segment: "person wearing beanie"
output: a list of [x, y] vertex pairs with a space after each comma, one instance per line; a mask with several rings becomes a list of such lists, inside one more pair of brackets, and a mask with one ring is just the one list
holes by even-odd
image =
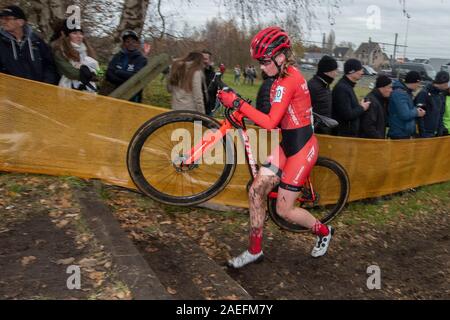
[[418, 118], [419, 138], [429, 138], [443, 136], [445, 131], [444, 120], [443, 122], [446, 104], [446, 99], [449, 86], [450, 77], [448, 72], [444, 71], [437, 72], [437, 74], [433, 83], [428, 84], [420, 91], [415, 100], [416, 106], [421, 106], [426, 112], [425, 116], [419, 119]]
[[360, 131], [360, 138], [377, 139], [385, 139], [387, 123], [387, 108], [392, 91], [392, 80], [388, 77], [384, 75], [379, 75], [376, 80], [376, 87], [367, 95], [366, 100], [371, 103], [368, 111], [361, 116]]
[[392, 139], [410, 139], [416, 137], [416, 119], [424, 117], [426, 113], [420, 106], [418, 108], [414, 103], [413, 96], [413, 92], [419, 88], [421, 84], [421, 77], [419, 73], [415, 71], [410, 71], [406, 76], [404, 81], [398, 80], [393, 80], [393, 91], [390, 99], [388, 108], [389, 112], [388, 119], [389, 126], [388, 137]]
[[[308, 86], [310, 93], [313, 112], [331, 118], [332, 114], [332, 95], [330, 87], [337, 75], [338, 69], [337, 61], [332, 57], [325, 55], [319, 62], [317, 72], [308, 82]], [[331, 134], [331, 129], [319, 125], [314, 128], [316, 133], [325, 134]]]
[[[140, 39], [137, 33], [132, 30], [125, 30], [122, 34], [122, 49], [116, 54], [114, 56], [108, 65], [106, 75], [106, 79], [112, 86], [112, 90], [117, 88], [137, 73], [147, 65], [147, 58], [142, 53], [140, 49]], [[129, 101], [138, 103], [142, 103], [143, 92], [142, 90], [135, 95]]]
[[355, 59], [349, 59], [344, 65], [344, 75], [335, 86], [332, 92], [332, 118], [339, 122], [335, 133], [339, 136], [358, 137], [360, 129], [360, 117], [370, 108], [370, 101], [359, 101], [354, 90], [355, 85], [363, 77], [363, 67], [360, 61]]
[[64, 22], [60, 37], [54, 42], [53, 47], [56, 65], [61, 77], [59, 84], [60, 87], [84, 91], [93, 92], [97, 92], [96, 80], [96, 76], [99, 69], [99, 63], [97, 62], [95, 52], [84, 35], [83, 29], [78, 25], [72, 24], [74, 23], [67, 19]]
[[19, 6], [12, 5], [4, 7], [0, 11], [0, 72], [11, 75], [37, 81], [44, 82], [51, 84], [56, 84], [58, 78], [53, 57], [50, 47], [35, 33], [27, 22], [27, 18], [23, 10]]

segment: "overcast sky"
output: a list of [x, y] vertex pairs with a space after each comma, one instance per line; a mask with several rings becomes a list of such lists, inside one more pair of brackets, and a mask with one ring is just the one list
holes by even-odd
[[[405, 37], [407, 26], [407, 19], [403, 13], [403, 7], [400, 0], [342, 0], [340, 11], [336, 12], [334, 26], [328, 18], [328, 12], [326, 8], [318, 9], [318, 22], [306, 40], [322, 42], [322, 34], [334, 29], [336, 36], [336, 43], [343, 41], [350, 41], [358, 45], [364, 41], [368, 41], [369, 37], [376, 42], [394, 43], [395, 33], [399, 33], [398, 42], [402, 46], [405, 42]], [[406, 9], [410, 16], [409, 23], [407, 56], [411, 58], [450, 58], [450, 0], [406, 0]], [[224, 17], [225, 10], [217, 5], [217, 1], [203, 0], [193, 0], [191, 6], [177, 4], [178, 11], [182, 13], [180, 19], [194, 26], [200, 26], [210, 19], [220, 15]], [[393, 46], [385, 46], [385, 50], [388, 55], [392, 54]], [[166, 10], [174, 10], [174, 3], [166, 5]], [[403, 55], [403, 48], [399, 48], [399, 56]], [[375, 11], [368, 12], [369, 8], [374, 5], [378, 7], [372, 7]], [[379, 23], [376, 19], [379, 11]]]

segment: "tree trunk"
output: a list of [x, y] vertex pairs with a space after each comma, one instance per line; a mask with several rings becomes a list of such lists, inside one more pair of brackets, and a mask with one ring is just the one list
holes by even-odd
[[115, 33], [114, 39], [116, 43], [120, 43], [121, 40], [120, 37], [123, 31], [129, 29], [133, 30], [141, 35], [144, 26], [147, 10], [150, 0], [125, 0], [119, 25]]
[[53, 0], [33, 0], [31, 1], [27, 1], [23, 8], [26, 12], [29, 22], [36, 27], [37, 31], [39, 31], [44, 38], [48, 40], [52, 35], [54, 31], [54, 27], [57, 23], [63, 19], [68, 5], [68, 0], [59, 1]]

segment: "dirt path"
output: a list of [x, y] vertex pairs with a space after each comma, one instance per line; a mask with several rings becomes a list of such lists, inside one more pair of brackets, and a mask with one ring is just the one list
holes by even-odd
[[[127, 287], [118, 280], [111, 256], [97, 240], [87, 226], [77, 203], [74, 199], [71, 184], [73, 180], [42, 176], [0, 174], [0, 299], [36, 299], [40, 300], [55, 299], [131, 299], [130, 293]], [[68, 279], [77, 272], [69, 266], [76, 266], [80, 268], [79, 288], [75, 278]]]
[[[445, 189], [438, 199], [425, 194], [425, 201], [414, 194], [400, 195], [373, 208], [381, 212], [401, 212], [393, 217], [372, 219], [364, 209], [367, 205], [353, 206], [333, 223], [337, 231], [327, 256], [316, 260], [309, 256], [315, 238], [308, 234], [295, 234], [282, 231], [269, 220], [266, 224], [264, 239], [264, 263], [252, 265], [237, 271], [227, 269], [223, 264], [230, 256], [241, 252], [247, 245], [248, 218], [245, 213], [216, 211], [196, 208], [184, 208], [161, 205], [139, 194], [118, 188], [102, 186], [103, 190], [97, 190], [98, 197], [110, 210], [151, 268], [169, 296], [178, 299], [245, 299], [250, 296], [256, 299], [450, 299], [450, 255], [449, 190]], [[114, 255], [99, 243], [89, 227], [74, 194], [73, 185], [81, 182], [77, 180], [41, 176], [0, 174], [0, 299], [133, 299], [128, 287], [121, 282], [112, 259]], [[67, 268], [71, 264], [83, 266], [82, 290], [68, 290], [66, 283], [68, 277]], [[367, 268], [375, 265], [381, 270], [381, 290], [369, 290], [367, 286], [368, 275]], [[428, 201], [411, 214], [406, 207], [421, 202]], [[391, 206], [395, 211], [386, 211]]]
[[[256, 299], [450, 299], [449, 210], [448, 203], [438, 203], [439, 212], [423, 212], [411, 217], [403, 216], [382, 226], [372, 225], [362, 222], [352, 225], [343, 224], [340, 219], [334, 221], [337, 231], [328, 255], [319, 259], [311, 259], [310, 253], [314, 240], [313, 235], [288, 233], [280, 230], [270, 221], [266, 224], [265, 237], [265, 259], [263, 263], [252, 265], [238, 271], [223, 269]], [[110, 189], [110, 205], [115, 208], [116, 216], [142, 249], [154, 262], [154, 269], [163, 283], [179, 292], [192, 291], [193, 280], [180, 275], [179, 265], [190, 258], [187, 252], [182, 252], [183, 257], [172, 253], [181, 247], [174, 248], [172, 239], [182, 232], [189, 235], [217, 264], [222, 265], [231, 254], [237, 254], [247, 246], [247, 218], [246, 214], [224, 213], [198, 209], [186, 209], [159, 205], [138, 195], [122, 190]], [[368, 275], [367, 270], [369, 266], [379, 266], [381, 273], [381, 290], [369, 290], [367, 286]], [[415, 195], [404, 195], [405, 199], [411, 200]], [[170, 262], [159, 258], [171, 256]]]

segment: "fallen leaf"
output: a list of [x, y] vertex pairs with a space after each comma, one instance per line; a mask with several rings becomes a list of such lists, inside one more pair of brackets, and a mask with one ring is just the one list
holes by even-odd
[[23, 257], [21, 261], [22, 265], [23, 266], [27, 266], [29, 264], [34, 262], [37, 258], [34, 256], [26, 256], [28, 257]]
[[56, 263], [56, 264], [61, 265], [67, 265], [72, 264], [75, 260], [75, 258], [71, 257], [72, 258], [62, 259], [58, 260]]
[[169, 294], [173, 295], [177, 294], [177, 291], [174, 289], [170, 287], [168, 287], [167, 290]]
[[62, 228], [63, 228], [69, 224], [69, 221], [64, 219], [64, 220], [59, 221], [56, 225], [57, 227], [61, 229]]
[[104, 279], [105, 272], [92, 272], [88, 274], [88, 277], [92, 280], [99, 281]]
[[78, 264], [83, 268], [88, 268], [93, 267], [97, 265], [98, 261], [95, 259], [83, 258]]

